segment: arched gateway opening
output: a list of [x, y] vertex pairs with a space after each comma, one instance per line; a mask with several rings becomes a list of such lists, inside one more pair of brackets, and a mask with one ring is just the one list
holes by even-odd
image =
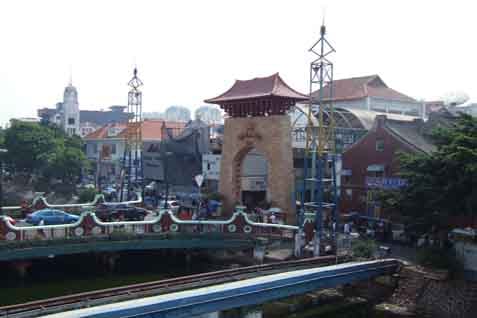
[[240, 163], [240, 158], [237, 159], [241, 169], [240, 179], [241, 193], [241, 201], [247, 208], [252, 209], [258, 207], [265, 208], [270, 202], [270, 196], [267, 190], [268, 180], [268, 161], [264, 155], [255, 148], [252, 148], [249, 152], [242, 156], [242, 160]]
[[237, 80], [231, 88], [220, 96], [208, 100], [204, 102], [218, 104], [228, 115], [225, 121], [219, 186], [219, 190], [224, 197], [224, 207], [225, 213], [232, 213], [235, 204], [245, 204], [243, 194], [243, 163], [247, 155], [253, 150], [261, 154], [267, 159], [266, 198], [275, 207], [281, 208], [286, 214], [286, 220], [288, 224], [295, 224], [296, 220], [294, 198], [294, 181], [293, 157], [291, 141], [291, 126], [290, 119], [287, 113], [296, 102], [307, 100], [308, 97], [290, 88], [277, 73], [271, 76], [244, 81]]

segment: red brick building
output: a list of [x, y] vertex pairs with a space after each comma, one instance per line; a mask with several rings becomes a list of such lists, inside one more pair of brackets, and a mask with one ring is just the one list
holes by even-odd
[[373, 197], [378, 190], [398, 189], [406, 185], [406, 181], [398, 176], [399, 171], [398, 152], [431, 154], [435, 149], [430, 136], [433, 129], [439, 126], [451, 126], [454, 116], [450, 113], [444, 110], [432, 114], [427, 122], [420, 119], [405, 121], [392, 120], [383, 115], [378, 115], [371, 130], [361, 139], [345, 151], [342, 158], [341, 192], [340, 209], [342, 213], [357, 212], [371, 216], [383, 217], [380, 207]]

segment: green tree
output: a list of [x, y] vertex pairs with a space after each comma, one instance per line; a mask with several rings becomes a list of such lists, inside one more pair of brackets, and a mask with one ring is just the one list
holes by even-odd
[[45, 176], [50, 177], [54, 177], [60, 179], [65, 183], [75, 183], [80, 175], [83, 168], [86, 164], [86, 158], [84, 154], [80, 149], [71, 147], [59, 146], [55, 151], [49, 155], [47, 167], [46, 167], [44, 172]]
[[48, 154], [47, 166], [44, 171], [44, 175], [48, 177], [52, 177], [60, 179], [65, 183], [75, 183], [82, 172], [83, 168], [86, 168], [88, 162], [85, 155], [82, 150], [83, 146], [83, 143], [80, 137], [76, 136], [67, 136], [63, 131], [59, 131], [54, 127], [55, 131], [56, 138], [55, 140], [56, 146], [54, 151]]
[[0, 129], [0, 148], [4, 148], [5, 136], [5, 132], [3, 128], [1, 126]]
[[87, 164], [87, 160], [82, 150], [83, 143], [80, 137], [76, 136], [69, 137], [60, 129], [56, 125], [48, 124], [24, 123], [16, 122], [5, 132], [5, 145], [8, 150], [8, 160], [17, 170], [35, 174], [44, 178], [46, 181], [53, 177], [60, 179], [65, 183], [74, 183], [81, 174], [82, 170]]
[[401, 174], [403, 178], [407, 179], [408, 185], [402, 191], [389, 194], [385, 202], [404, 213], [416, 219], [421, 219], [431, 225], [445, 227], [449, 216], [471, 216], [477, 212], [477, 119], [463, 113], [457, 121], [455, 127], [446, 129], [440, 128], [433, 132], [433, 137], [438, 150], [429, 155], [421, 154], [402, 154], [400, 158]]
[[8, 151], [7, 160], [15, 167], [17, 171], [23, 171], [29, 173], [33, 173], [39, 171], [47, 162], [48, 153], [55, 151], [56, 143], [53, 134], [51, 130], [34, 123], [14, 122], [11, 127], [5, 131], [5, 147]]

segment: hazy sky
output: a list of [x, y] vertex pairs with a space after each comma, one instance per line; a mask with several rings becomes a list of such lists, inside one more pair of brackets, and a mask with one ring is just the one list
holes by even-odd
[[308, 89], [309, 63], [312, 57], [307, 51], [318, 37], [324, 6], [329, 39], [338, 52], [331, 57], [335, 65], [335, 78], [379, 74], [390, 87], [416, 98], [435, 99], [450, 91], [462, 90], [477, 102], [477, 54], [476, 27], [477, 4], [473, 1], [406, 0], [346, 1], [278, 1], [253, 0], [227, 1], [198, 0], [182, 1], [100, 1], [1, 0], [0, 8], [0, 124], [12, 117], [35, 116], [37, 107], [52, 107], [61, 100], [64, 86], [68, 84], [71, 64], [74, 84], [78, 88], [80, 108], [85, 109], [106, 109], [109, 105], [127, 103], [127, 83], [136, 62], [143, 82], [144, 111], [163, 111], [168, 105], [186, 105], [194, 108], [202, 104], [204, 99], [216, 96], [232, 85], [234, 80], [269, 75], [278, 71], [291, 86], [305, 93]]

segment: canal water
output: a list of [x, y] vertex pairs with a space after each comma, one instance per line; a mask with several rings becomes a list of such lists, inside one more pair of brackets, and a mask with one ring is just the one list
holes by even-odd
[[38, 260], [34, 260], [28, 270], [26, 277], [21, 278], [10, 263], [0, 262], [0, 306], [7, 305], [77, 293], [163, 279], [215, 270], [223, 267], [223, 265], [212, 265], [207, 258], [198, 256], [193, 257], [190, 263], [186, 262], [184, 254], [169, 251], [165, 253], [153, 253], [149, 252], [131, 253], [121, 253], [115, 264], [114, 270], [110, 270], [102, 258], [94, 255], [75, 255]]
[[[0, 306], [13, 304], [77, 293], [169, 278], [228, 268], [232, 264], [218, 264], [210, 261], [207, 257], [198, 255], [192, 257], [191, 261], [187, 262], [184, 254], [170, 252], [146, 252], [122, 253], [116, 261], [113, 271], [109, 269], [103, 258], [93, 255], [81, 255], [58, 257], [33, 261], [25, 277], [21, 278], [10, 263], [0, 263], [1, 280], [0, 285]], [[290, 313], [282, 308], [287, 308], [287, 299], [280, 302], [268, 303], [255, 307], [234, 309], [219, 313], [212, 313], [195, 318], [276, 318], [280, 317], [289, 318], [326, 318], [330, 317], [337, 318], [345, 317], [350, 318], [373, 317], [370, 313], [369, 308], [363, 304], [336, 304], [329, 306], [319, 306]]]

